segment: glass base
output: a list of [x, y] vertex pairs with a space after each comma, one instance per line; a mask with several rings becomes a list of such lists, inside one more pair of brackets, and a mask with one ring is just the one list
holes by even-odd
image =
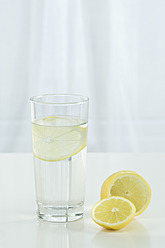
[[57, 207], [47, 206], [39, 205], [38, 208], [38, 217], [46, 221], [59, 223], [63, 223], [75, 221], [81, 219], [83, 216], [83, 205], [75, 207]]

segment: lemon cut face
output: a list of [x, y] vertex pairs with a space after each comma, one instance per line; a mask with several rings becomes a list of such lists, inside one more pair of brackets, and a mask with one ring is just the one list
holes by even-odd
[[128, 200], [122, 197], [114, 196], [110, 197], [102, 200], [95, 204], [93, 208], [92, 207], [91, 215], [92, 219], [99, 225], [105, 228], [110, 229], [120, 229], [128, 225], [133, 218], [135, 214], [136, 210], [135, 206]]
[[106, 179], [103, 184], [101, 190], [101, 199], [103, 199], [110, 196], [120, 196], [125, 198], [129, 200], [134, 204], [136, 208], [136, 212], [135, 215], [138, 215], [142, 213], [148, 206], [150, 202], [151, 198], [151, 190], [149, 185], [145, 180], [144, 178], [143, 178], [135, 172], [131, 171], [120, 171], [116, 173], [115, 173]]
[[76, 154], [86, 147], [87, 143], [87, 124], [85, 123], [80, 124], [79, 120], [71, 118], [51, 116], [37, 121], [34, 123], [32, 123], [32, 129], [33, 151], [34, 155], [38, 158], [42, 160], [49, 161], [58, 161], [66, 159]]

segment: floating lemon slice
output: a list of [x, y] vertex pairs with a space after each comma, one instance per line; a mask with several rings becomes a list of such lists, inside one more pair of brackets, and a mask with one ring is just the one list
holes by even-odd
[[145, 180], [144, 178], [143, 178], [135, 172], [131, 171], [120, 171], [118, 172], [113, 174], [106, 179], [103, 184], [101, 190], [101, 199], [108, 198], [106, 197], [113, 196], [120, 196], [125, 198], [129, 200], [134, 204], [136, 208], [136, 212], [135, 215], [138, 215], [142, 213], [148, 206], [150, 202], [151, 198], [151, 190], [149, 185]]
[[102, 200], [95, 204], [93, 208], [92, 207], [91, 215], [92, 219], [99, 225], [108, 229], [120, 229], [128, 225], [133, 218], [135, 214], [136, 210], [135, 206], [128, 200], [122, 197], [114, 196], [110, 197]]
[[76, 154], [86, 147], [87, 143], [87, 124], [82, 124], [76, 119], [52, 116], [37, 121], [34, 123], [32, 123], [32, 129], [33, 151], [34, 155], [38, 158], [42, 160], [49, 161], [58, 161], [66, 159]]

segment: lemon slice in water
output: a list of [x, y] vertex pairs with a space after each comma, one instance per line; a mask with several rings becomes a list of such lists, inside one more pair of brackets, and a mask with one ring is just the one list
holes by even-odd
[[76, 154], [86, 147], [87, 143], [87, 124], [81, 122], [76, 119], [64, 117], [51, 116], [46, 118], [39, 120], [32, 124], [32, 130], [33, 148], [33, 152], [36, 157], [42, 160], [49, 161], [58, 161], [66, 159]]

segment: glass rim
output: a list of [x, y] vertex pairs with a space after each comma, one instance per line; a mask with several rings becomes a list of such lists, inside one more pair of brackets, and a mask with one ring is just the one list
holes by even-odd
[[[35, 103], [46, 104], [63, 105], [67, 105], [82, 104], [89, 101], [89, 98], [85, 96], [76, 94], [40, 94], [42, 95], [38, 95], [30, 97], [30, 101]], [[38, 100], [42, 97], [48, 97], [46, 96], [50, 97], [48, 96], [54, 96], [61, 97], [59, 96], [63, 97], [61, 96], [70, 97], [79, 97], [79, 100], [75, 101], [65, 102], [56, 102], [50, 101], [52, 102]], [[80, 99], [81, 97], [81, 101]]]

